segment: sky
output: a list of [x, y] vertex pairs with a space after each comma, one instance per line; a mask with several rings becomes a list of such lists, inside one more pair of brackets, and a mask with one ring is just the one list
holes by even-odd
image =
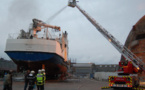
[[[69, 47], [69, 56], [72, 60], [76, 60], [79, 63], [85, 63], [106, 64], [118, 64], [119, 60], [120, 60], [121, 54], [105, 39], [89, 21], [85, 18], [80, 11], [76, 8], [67, 7], [48, 24], [60, 26], [62, 31], [67, 31], [68, 33]], [[31, 24], [34, 17], [43, 21], [46, 21], [61, 9], [68, 5], [68, 0], [0, 0], [1, 1], [0, 6], [0, 40], [0, 57], [2, 57], [6, 59], [9, 59], [7, 55], [4, 53], [6, 44], [6, 41], [10, 33], [11, 34], [16, 35], [21, 31], [19, 30], [23, 29], [26, 31], [28, 30], [30, 22]], [[119, 41], [123, 44], [124, 44], [129, 33], [133, 26], [141, 17], [145, 15], [145, 0], [79, 0], [78, 5], [84, 10], [92, 17], [109, 32]]]

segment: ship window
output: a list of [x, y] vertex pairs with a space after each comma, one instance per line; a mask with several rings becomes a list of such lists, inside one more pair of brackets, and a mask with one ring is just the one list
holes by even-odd
[[145, 39], [145, 34], [141, 34], [137, 36], [136, 39], [137, 40], [141, 39]]

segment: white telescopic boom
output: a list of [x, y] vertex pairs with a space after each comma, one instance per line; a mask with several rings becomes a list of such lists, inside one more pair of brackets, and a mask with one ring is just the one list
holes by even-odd
[[104, 28], [98, 23], [97, 23], [95, 19], [91, 17], [88, 13], [87, 14], [85, 10], [84, 12], [84, 10], [79, 7], [81, 6], [78, 6], [75, 0], [72, 1], [74, 2], [69, 2], [69, 5], [67, 6], [74, 7], [76, 6], [83, 15], [91, 22], [102, 35], [116, 48], [126, 59], [126, 60], [131, 61], [132, 61], [133, 66], [137, 68], [138, 70], [141, 68], [138, 66], [143, 64], [143, 63], [141, 59], [139, 58], [134, 54], [126, 47], [122, 44], [112, 35]]

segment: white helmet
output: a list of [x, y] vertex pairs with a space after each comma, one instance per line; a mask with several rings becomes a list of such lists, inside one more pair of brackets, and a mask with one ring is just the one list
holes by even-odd
[[32, 70], [30, 73], [33, 74], [36, 72]]
[[45, 72], [45, 69], [42, 69], [42, 72]]
[[39, 73], [41, 73], [43, 71], [39, 69], [38, 72]]

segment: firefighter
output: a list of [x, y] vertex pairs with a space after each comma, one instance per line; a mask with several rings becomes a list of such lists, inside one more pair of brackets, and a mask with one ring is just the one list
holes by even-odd
[[3, 90], [12, 90], [12, 71], [8, 71], [8, 75], [7, 73], [4, 77], [4, 86]]
[[[45, 84], [46, 76], [45, 69], [42, 69], [42, 72], [44, 79], [43, 83]], [[44, 84], [43, 86], [43, 90], [44, 90]]]
[[[46, 80], [46, 76], [45, 69], [42, 69], [42, 73], [44, 76], [44, 81]], [[44, 83], [45, 83], [46, 82], [44, 82]]]
[[28, 82], [29, 85], [28, 90], [33, 90], [35, 84], [36, 78], [35, 73], [36, 72], [32, 71], [30, 73], [26, 78]]
[[24, 90], [28, 89], [27, 88], [28, 82], [27, 77], [30, 73], [30, 69], [29, 71], [28, 69], [25, 75], [25, 81]]
[[38, 73], [36, 77], [37, 79], [36, 78], [37, 82], [37, 90], [44, 90], [43, 86], [44, 88], [44, 75], [42, 74], [42, 70], [38, 70]]

